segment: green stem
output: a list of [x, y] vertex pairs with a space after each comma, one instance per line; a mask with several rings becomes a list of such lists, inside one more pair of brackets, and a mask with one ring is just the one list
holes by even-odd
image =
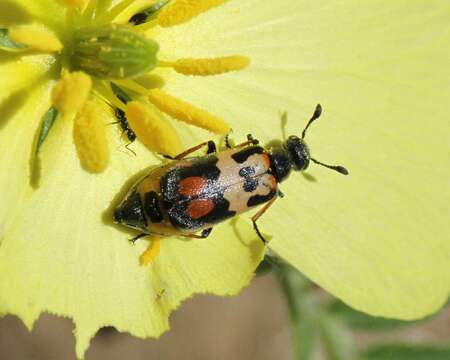
[[289, 312], [293, 328], [294, 355], [296, 360], [307, 360], [311, 359], [314, 348], [315, 332], [314, 325], [314, 321], [317, 305], [309, 291], [311, 284], [296, 271], [291, 269], [288, 265], [280, 265], [276, 270], [279, 281], [287, 302]]

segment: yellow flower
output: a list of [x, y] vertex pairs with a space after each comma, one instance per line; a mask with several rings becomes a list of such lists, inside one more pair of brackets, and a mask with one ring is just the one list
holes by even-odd
[[[278, 200], [259, 222], [261, 230], [272, 237], [269, 247], [327, 290], [355, 308], [373, 314], [405, 319], [418, 318], [437, 310], [447, 299], [450, 283], [448, 155], [449, 76], [447, 71], [449, 38], [447, 28], [450, 5], [439, 1], [395, 3], [385, 0], [364, 4], [353, 0], [336, 3], [292, 0], [200, 1], [192, 9], [188, 0], [166, 3], [151, 20], [132, 29], [158, 45], [156, 65], [146, 63], [138, 77], [119, 78], [132, 68], [106, 68], [114, 72], [115, 84], [142, 103], [161, 123], [176, 129], [183, 146], [165, 137], [169, 132], [162, 129], [160, 146], [167, 141], [171, 150], [192, 146], [211, 138], [211, 134], [172, 120], [172, 116], [194, 125], [224, 125], [209, 130], [225, 134], [230, 123], [236, 141], [249, 132], [264, 142], [281, 137], [280, 112], [288, 112], [287, 133], [299, 135], [316, 103], [320, 102], [325, 110], [321, 120], [310, 129], [307, 138], [316, 159], [345, 164], [351, 175], [344, 177], [312, 164], [306, 177], [295, 173], [280, 187], [287, 197]], [[153, 147], [156, 139], [143, 135], [131, 146], [137, 157], [122, 149], [118, 125], [105, 125], [114, 120], [110, 107], [124, 108], [107, 80], [79, 60], [74, 68], [65, 49], [73, 46], [71, 34], [94, 13], [99, 20], [122, 24], [132, 18], [137, 23], [153, 1], [98, 1], [86, 1], [17, 0], [0, 5], [0, 13], [8, 14], [5, 26], [11, 33], [0, 32], [0, 45], [6, 39], [17, 45], [0, 54], [0, 187], [3, 191], [0, 212], [0, 314], [15, 313], [30, 327], [42, 311], [70, 317], [76, 322], [77, 354], [80, 358], [99, 326], [110, 325], [139, 337], [159, 336], [168, 326], [169, 313], [193, 293], [235, 294], [248, 283], [261, 257], [262, 247], [244, 217], [216, 227], [213, 234], [205, 241], [160, 240], [161, 251], [148, 267], [140, 267], [137, 261], [146, 244], [131, 247], [125, 239], [131, 234], [111, 224], [111, 211], [141, 170], [162, 163], [140, 143]], [[92, 87], [87, 86], [90, 102], [84, 103], [82, 93], [67, 91], [82, 104], [64, 112], [56, 99], [74, 84], [63, 81], [78, 72], [90, 75]], [[53, 104], [60, 112], [35, 158], [35, 149], [43, 116]], [[40, 49], [27, 39], [26, 32], [39, 30], [42, 37], [54, 35], [51, 45]], [[72, 128], [93, 118], [95, 122], [74, 138]], [[92, 152], [84, 144], [91, 133], [102, 152]], [[99, 112], [109, 116], [110, 120], [99, 120]], [[191, 114], [209, 115], [193, 120]], [[35, 175], [35, 163], [39, 162], [39, 175]], [[58, 81], [62, 91], [53, 90]], [[105, 124], [104, 136], [98, 128]], [[68, 72], [60, 73], [62, 64]]]

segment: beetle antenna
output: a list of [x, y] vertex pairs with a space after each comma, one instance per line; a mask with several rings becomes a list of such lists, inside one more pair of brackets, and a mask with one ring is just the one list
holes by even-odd
[[310, 158], [310, 160], [317, 164], [333, 170], [339, 172], [340, 174], [347, 175], [349, 174], [349, 172], [345, 167], [341, 166], [337, 166], [325, 164], [314, 159], [315, 158]]
[[305, 127], [302, 133], [302, 137], [300, 138], [304, 139], [307, 131], [310, 125], [321, 116], [322, 112], [322, 108], [320, 104], [317, 104], [317, 105], [313, 114], [311, 118]]

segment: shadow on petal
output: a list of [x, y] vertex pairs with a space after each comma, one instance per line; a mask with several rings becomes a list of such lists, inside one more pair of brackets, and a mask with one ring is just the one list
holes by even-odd
[[8, 26], [16, 24], [24, 23], [29, 22], [32, 18], [26, 9], [18, 4], [7, 0], [3, 0], [0, 4], [0, 24], [3, 26]]
[[24, 106], [28, 98], [36, 89], [44, 84], [48, 79], [44, 76], [40, 76], [33, 82], [32, 82], [25, 87], [18, 90], [9, 95], [9, 96], [0, 103], [0, 130], [5, 126], [10, 119], [14, 117], [17, 112]]

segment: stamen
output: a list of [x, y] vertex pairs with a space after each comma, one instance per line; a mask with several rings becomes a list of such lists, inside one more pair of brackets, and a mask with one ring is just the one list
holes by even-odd
[[107, 138], [105, 121], [103, 120], [102, 111], [99, 105], [93, 101], [88, 101], [79, 115], [75, 118], [73, 132], [73, 138], [82, 167], [86, 170], [93, 173], [101, 173], [106, 169], [109, 162], [110, 156]]
[[173, 157], [182, 152], [181, 142], [175, 130], [167, 120], [163, 119], [161, 115], [154, 111], [147, 105], [141, 102], [133, 101], [127, 104], [125, 113], [131, 128], [136, 134], [139, 140], [152, 151], [165, 155], [168, 155]]
[[72, 72], [74, 73], [64, 72], [60, 80], [53, 90], [52, 97], [53, 105], [63, 114], [71, 114], [79, 112], [83, 107], [87, 100], [92, 87], [92, 81], [89, 76], [82, 72]]
[[36, 50], [42, 52], [59, 52], [63, 49], [63, 45], [53, 32], [43, 26], [35, 24], [29, 25], [21, 25], [15, 26], [10, 28], [8, 34], [10, 39], [14, 42], [19, 44], [24, 45], [33, 50]]
[[147, 265], [159, 254], [160, 250], [160, 245], [161, 239], [162, 238], [154, 236], [156, 237], [152, 237], [151, 242], [146, 250], [140, 257], [140, 263], [143, 267]]
[[177, 72], [186, 75], [192, 75], [203, 76], [216, 75], [234, 71], [238, 71], [247, 67], [251, 61], [248, 57], [236, 55], [238, 56], [230, 56], [226, 57], [197, 59], [192, 58], [180, 59], [175, 62], [160, 62], [160, 66], [168, 66], [173, 68]]
[[160, 26], [164, 27], [168, 27], [181, 24], [188, 21], [204, 12], [205, 12], [224, 3], [229, 0], [177, 0], [162, 10], [158, 17], [158, 22]]
[[76, 8], [80, 10], [80, 11], [84, 11], [86, 8], [90, 0], [59, 0], [59, 1], [63, 6], [71, 8]]
[[226, 134], [230, 132], [230, 128], [226, 121], [184, 101], [176, 98], [158, 89], [148, 90], [149, 100], [160, 110], [176, 119], [201, 128], [220, 134]]

